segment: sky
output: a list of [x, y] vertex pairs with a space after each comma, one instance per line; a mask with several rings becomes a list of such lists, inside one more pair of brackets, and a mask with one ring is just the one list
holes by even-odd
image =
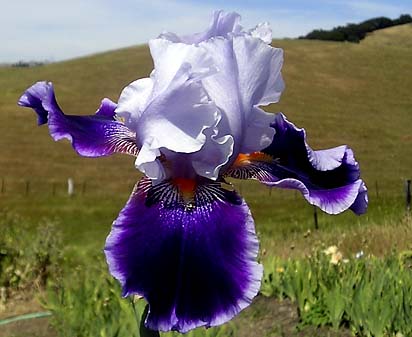
[[246, 28], [251, 28], [261, 22], [270, 22], [274, 38], [297, 37], [318, 28], [328, 29], [338, 25], [343, 25], [350, 22], [358, 22], [377, 16], [397, 17], [401, 14], [412, 14], [412, 0], [282, 0], [227, 0], [223, 1], [173, 0], [168, 1], [154, 0], [0, 0], [0, 63], [23, 61], [58, 61], [109, 50], [145, 43], [150, 39], [156, 37], [164, 31], [186, 34], [203, 30], [207, 27], [214, 10], [236, 11], [242, 15], [242, 25]]

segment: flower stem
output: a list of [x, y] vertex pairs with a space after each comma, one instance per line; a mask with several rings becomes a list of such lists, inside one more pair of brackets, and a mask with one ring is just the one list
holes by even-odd
[[140, 337], [160, 337], [160, 335], [158, 331], [151, 330], [147, 328], [146, 327], [144, 323], [149, 310], [149, 305], [147, 304], [140, 319], [139, 319], [137, 310], [136, 309], [135, 302], [133, 298], [131, 298], [132, 307], [134, 312], [136, 322]]

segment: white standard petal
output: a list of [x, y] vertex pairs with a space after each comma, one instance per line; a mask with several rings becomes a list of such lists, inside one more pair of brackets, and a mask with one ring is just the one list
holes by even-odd
[[219, 108], [222, 112], [222, 117], [218, 127], [220, 136], [227, 135], [232, 135], [234, 139], [236, 147], [242, 136], [244, 113], [240, 98], [237, 80], [238, 76], [238, 70], [236, 61], [234, 57], [233, 44], [231, 40], [221, 38], [217, 38], [201, 44], [200, 46], [206, 50], [213, 58], [219, 72], [202, 80], [202, 82], [210, 98]]
[[232, 135], [234, 139], [234, 158], [241, 151], [246, 149], [250, 152], [258, 151], [269, 145], [274, 133], [270, 125], [273, 119], [272, 115], [268, 114], [257, 108], [258, 105], [264, 105], [278, 101], [284, 86], [280, 70], [283, 62], [283, 55], [282, 50], [270, 47], [260, 39], [244, 35], [246, 36], [234, 36], [230, 39], [217, 38], [200, 44], [213, 58], [219, 70], [217, 74], [204, 78], [202, 81], [209, 96], [223, 112], [221, 121], [219, 125], [219, 137], [226, 135]]
[[282, 49], [276, 48], [269, 46], [259, 39], [248, 36], [239, 36], [233, 38], [233, 47], [239, 72], [238, 80], [240, 95], [243, 101], [244, 106], [265, 105], [278, 102], [284, 88], [284, 84], [281, 73], [281, 69], [283, 64], [283, 53]]
[[[147, 163], [152, 162], [160, 155], [161, 149], [166, 149], [179, 153], [192, 153], [200, 150], [206, 141], [206, 137], [203, 131], [215, 125], [219, 115], [217, 108], [208, 98], [200, 82], [192, 81], [188, 76], [187, 69], [182, 68], [171, 83], [171, 85], [159, 95], [153, 98], [150, 104], [144, 111], [136, 122], [136, 131], [138, 143], [143, 145], [144, 151], [139, 152], [136, 161], [138, 169], [145, 168]], [[153, 177], [153, 173], [151, 178], [161, 179], [161, 176]]]
[[220, 36], [224, 37], [231, 33], [239, 33], [242, 29], [239, 23], [240, 19], [240, 14], [233, 12], [226, 13], [222, 11], [215, 11], [211, 22], [209, 26], [206, 30], [202, 32], [184, 36], [179, 36], [175, 33], [167, 32], [161, 34], [160, 38], [168, 40], [172, 42], [181, 42], [187, 44], [196, 44], [214, 37]]
[[194, 152], [199, 150], [205, 142], [206, 137], [203, 133], [204, 130], [214, 125], [218, 114], [216, 106], [209, 100], [203, 88], [199, 82], [194, 82], [187, 80], [181, 84], [177, 78], [173, 86], [169, 87], [167, 91], [156, 97], [146, 109], [138, 121], [136, 131], [137, 137], [142, 144], [146, 143], [146, 139], [156, 139], [156, 142], [151, 142], [151, 148], [155, 148], [159, 149], [163, 147], [175, 152], [186, 153]]
[[117, 111], [118, 116], [125, 118], [126, 124], [136, 132], [138, 145], [142, 148], [136, 159], [136, 167], [153, 179], [162, 179], [166, 173], [161, 164], [156, 161], [162, 150], [167, 150], [177, 153], [192, 153], [200, 150], [206, 141], [205, 130], [215, 126], [220, 117], [219, 112], [215, 104], [211, 102], [201, 82], [202, 78], [216, 71], [213, 65], [213, 60], [203, 49], [188, 45], [176, 44], [163, 40], [152, 40], [150, 45], [156, 69], [152, 72], [151, 78], [139, 80], [134, 82], [124, 89], [119, 100], [119, 105]]
[[228, 135], [220, 137], [217, 136], [218, 132], [218, 128], [210, 128], [204, 132], [206, 136], [206, 141], [201, 150], [195, 153], [191, 154], [192, 165], [197, 174], [204, 177], [214, 180], [218, 179], [220, 168], [228, 162], [233, 152], [234, 140], [232, 136]]
[[275, 133], [275, 129], [269, 126], [274, 121], [274, 116], [272, 113], [268, 113], [261, 109], [255, 107], [249, 117], [245, 131], [245, 133], [240, 151], [242, 153], [251, 153], [263, 149], [267, 147], [272, 143]]
[[145, 109], [147, 105], [153, 90], [153, 80], [150, 78], [145, 78], [134, 81], [125, 88], [123, 90], [118, 101], [118, 105], [115, 111], [117, 116], [124, 118], [126, 126], [133, 128], [133, 121], [137, 120]]
[[147, 139], [145, 143], [142, 147], [135, 161], [135, 165], [137, 169], [153, 180], [160, 181], [167, 177], [163, 166], [157, 158], [161, 155], [160, 151], [157, 147], [157, 140], [152, 138], [153, 139]]
[[267, 44], [270, 44], [272, 41], [272, 30], [270, 26], [267, 22], [266, 22], [258, 24], [255, 28], [254, 28], [249, 31], [249, 34], [253, 37], [261, 39], [261, 40]]
[[177, 73], [183, 67], [190, 68], [190, 72], [189, 77], [194, 80], [197, 80], [216, 72], [217, 71], [212, 58], [205, 50], [191, 45], [180, 43], [175, 43], [162, 39], [154, 39], [149, 42], [150, 49], [155, 68], [151, 76], [155, 82], [153, 96], [157, 96], [170, 85], [172, 80], [174, 80]]

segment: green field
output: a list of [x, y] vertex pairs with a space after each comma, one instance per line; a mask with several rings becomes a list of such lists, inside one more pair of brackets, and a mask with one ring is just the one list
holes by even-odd
[[[251, 207], [261, 239], [263, 256], [300, 257], [309, 254], [312, 248], [337, 244], [348, 257], [361, 250], [381, 256], [394, 249], [398, 251], [412, 249], [412, 225], [404, 210], [404, 182], [412, 176], [412, 25], [405, 25], [374, 32], [359, 44], [298, 40], [274, 40], [272, 45], [285, 49], [285, 59], [283, 73], [287, 87], [279, 104], [269, 106], [268, 110], [273, 112], [282, 111], [298, 126], [306, 128], [310, 145], [315, 149], [348, 144], [353, 148], [369, 191], [370, 207], [367, 214], [359, 217], [349, 213], [337, 216], [330, 216], [318, 213], [320, 230], [314, 230], [313, 208], [304, 202], [302, 197], [294, 192], [268, 189], [254, 182], [235, 183]], [[127, 199], [134, 183], [141, 176], [134, 167], [133, 158], [119, 155], [94, 159], [79, 157], [67, 142], [53, 143], [46, 126], [36, 127], [36, 115], [30, 110], [18, 107], [17, 100], [26, 88], [38, 80], [48, 80], [54, 83], [58, 101], [66, 114], [92, 114], [104, 96], [116, 101], [123, 87], [138, 78], [148, 76], [153, 67], [147, 46], [138, 46], [68, 61], [31, 68], [0, 67], [0, 123], [2, 127], [0, 154], [0, 178], [3, 182], [0, 197], [0, 209], [22, 216], [28, 223], [36, 224], [43, 219], [52, 219], [62, 233], [65, 248], [83, 253], [101, 251], [112, 222]], [[75, 179], [76, 193], [74, 197], [65, 196], [65, 183], [69, 177]]]

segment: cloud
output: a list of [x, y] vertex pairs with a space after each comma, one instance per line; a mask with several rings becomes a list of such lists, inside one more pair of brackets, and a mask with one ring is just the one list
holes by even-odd
[[324, 0], [325, 4], [339, 8], [349, 14], [354, 18], [366, 19], [379, 16], [385, 16], [393, 18], [405, 13], [410, 13], [412, 10], [412, 4], [409, 0], [391, 1], [381, 1], [359, 0]]

